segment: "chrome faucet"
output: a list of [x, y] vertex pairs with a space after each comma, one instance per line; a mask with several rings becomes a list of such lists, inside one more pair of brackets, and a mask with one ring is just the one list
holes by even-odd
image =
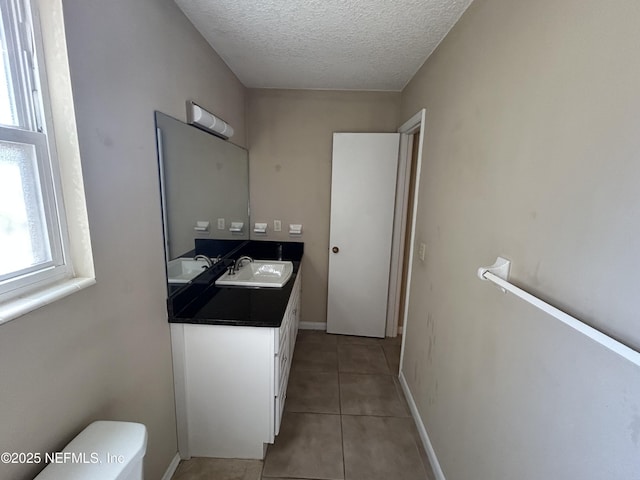
[[214, 265], [213, 264], [212, 260], [208, 257], [204, 255], [196, 255], [194, 258], [194, 260], [203, 260], [206, 262], [207, 266], [202, 268], [210, 268]]
[[254, 260], [251, 257], [247, 256], [240, 256], [234, 263], [230, 272], [232, 274], [236, 273], [242, 266], [243, 262], [243, 261], [248, 260], [251, 264]]

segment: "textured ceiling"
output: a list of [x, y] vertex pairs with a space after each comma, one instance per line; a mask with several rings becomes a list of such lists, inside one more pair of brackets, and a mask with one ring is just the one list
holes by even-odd
[[174, 0], [245, 86], [255, 88], [387, 90], [398, 91], [402, 89], [463, 13], [472, 0]]

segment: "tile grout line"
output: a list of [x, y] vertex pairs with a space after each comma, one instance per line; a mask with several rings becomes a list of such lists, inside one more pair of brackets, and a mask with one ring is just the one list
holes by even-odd
[[342, 453], [343, 467], [343, 480], [347, 480], [346, 471], [345, 445], [342, 408], [341, 397], [340, 371], [338, 372], [338, 393], [339, 397], [340, 417], [341, 442]]
[[344, 434], [342, 408], [342, 402], [341, 395], [342, 397], [341, 388], [341, 379], [340, 364], [338, 346], [338, 341], [336, 341], [336, 356], [337, 362], [338, 388], [338, 400], [340, 416], [341, 443], [342, 452], [343, 468], [343, 479], [346, 480], [346, 464], [344, 442]]
[[349, 416], [350, 417], [363, 417], [384, 418], [398, 419], [407, 420], [412, 420], [412, 418], [408, 416], [407, 417], [403, 417], [391, 415], [368, 414], [353, 414], [347, 413], [349, 414], [341, 414], [341, 417]]
[[341, 373], [351, 375], [372, 376], [374, 376], [395, 377], [393, 373], [373, 372], [339, 372]]

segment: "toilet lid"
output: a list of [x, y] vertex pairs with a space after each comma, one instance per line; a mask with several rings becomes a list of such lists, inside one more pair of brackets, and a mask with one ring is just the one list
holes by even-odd
[[54, 452], [45, 460], [52, 462], [33, 480], [118, 480], [125, 477], [142, 459], [146, 451], [147, 439], [146, 427], [142, 424], [128, 422], [106, 421], [96, 421], [90, 425], [76, 437], [60, 452]]

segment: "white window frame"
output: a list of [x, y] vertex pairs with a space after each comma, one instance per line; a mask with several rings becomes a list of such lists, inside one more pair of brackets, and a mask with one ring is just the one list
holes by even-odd
[[[12, 71], [12, 79], [22, 84], [18, 126], [0, 126], [0, 141], [34, 145], [36, 149], [40, 189], [51, 253], [51, 261], [0, 277], [0, 324], [10, 320], [95, 283], [81, 169], [65, 39], [61, 0], [0, 0], [12, 8], [22, 9], [17, 13], [25, 22], [18, 26], [16, 21], [10, 27], [17, 36], [12, 39], [14, 45], [19, 44], [23, 55], [17, 72]], [[50, 85], [47, 76], [47, 68], [52, 70], [57, 81]], [[39, 8], [45, 9], [46, 23], [41, 23]], [[62, 133], [61, 137], [55, 135], [54, 120]], [[72, 213], [69, 217], [64, 206], [67, 199]], [[40, 95], [24, 95], [29, 91], [38, 90]], [[47, 55], [45, 37], [52, 47]], [[60, 145], [60, 160], [56, 140]], [[65, 47], [62, 53], [59, 45]]]

